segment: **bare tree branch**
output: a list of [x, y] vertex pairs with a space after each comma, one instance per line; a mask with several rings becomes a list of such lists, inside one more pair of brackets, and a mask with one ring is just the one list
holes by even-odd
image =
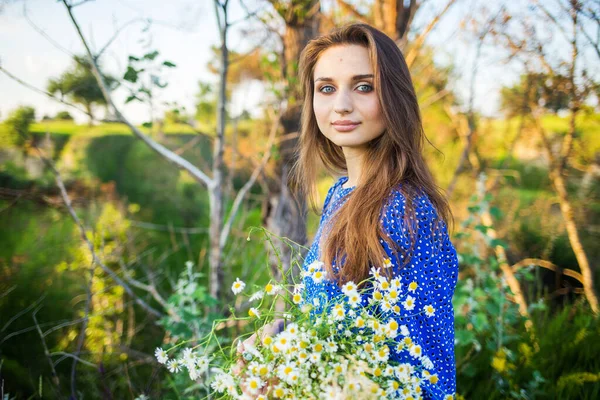
[[10, 78], [22, 85], [36, 92], [44, 95], [50, 98], [67, 106], [75, 109], [87, 115], [88, 115], [87, 111], [79, 107], [60, 98], [54, 96], [48, 92], [37, 88], [30, 84], [22, 80], [6, 70], [0, 64], [0, 72], [2, 72]]
[[[113, 110], [117, 118], [127, 125], [134, 134], [148, 145], [149, 147], [175, 165], [187, 171], [196, 179], [210, 189], [214, 184], [213, 180], [200, 170], [188, 161], [174, 153], [159, 143], [156, 142], [144, 134], [127, 119], [116, 105], [111, 97], [110, 90], [106, 84], [103, 76], [100, 71], [98, 64], [90, 48], [72, 11], [73, 6], [68, 3], [67, 0], [61, 0], [66, 8], [70, 18], [85, 49], [92, 67], [92, 71], [95, 76], [98, 83], [107, 103]], [[86, 1], [84, 1], [78, 4], [82, 4]]]
[[68, 55], [75, 60], [76, 58], [74, 54], [49, 36], [46, 32], [39, 27], [31, 20], [29, 16], [26, 2], [24, 2], [23, 7], [23, 15], [31, 27], [42, 36], [50, 43], [56, 48], [62, 52]]
[[59, 378], [53, 363], [44, 337], [38, 323], [36, 316], [37, 312], [41, 309], [42, 306], [40, 306], [33, 311], [32, 317], [41, 340], [45, 355], [49, 363], [52, 375], [52, 381], [57, 388], [59, 387]]
[[131, 20], [124, 24], [115, 31], [113, 35], [97, 54], [95, 56], [96, 60], [99, 60], [103, 54], [110, 46], [116, 39], [121, 32], [130, 25], [136, 22], [144, 22], [142, 21], [150, 22], [150, 20], [149, 19], [141, 18], [135, 18]]
[[274, 118], [265, 153], [259, 166], [255, 168], [250, 178], [240, 190], [237, 194], [233, 204], [231, 208], [229, 216], [223, 227], [220, 239], [221, 246], [224, 246], [229, 235], [233, 221], [243, 200], [243, 199], [246, 194], [254, 184], [258, 176], [264, 168], [268, 161], [271, 155], [271, 150], [273, 146], [283, 107], [280, 106], [277, 116]]
[[406, 58], [406, 62], [410, 69], [413, 64], [419, 53], [426, 39], [429, 34], [439, 22], [443, 16], [451, 7], [457, 0], [448, 0], [445, 6], [430, 22], [420, 35], [411, 43], [411, 47], [409, 52]]

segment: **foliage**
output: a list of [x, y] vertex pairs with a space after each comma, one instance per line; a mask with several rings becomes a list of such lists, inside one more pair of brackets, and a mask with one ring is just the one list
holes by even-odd
[[[71, 69], [64, 72], [60, 77], [48, 80], [47, 91], [54, 95], [58, 95], [62, 98], [66, 96], [76, 103], [82, 104], [86, 109], [91, 124], [94, 118], [93, 109], [93, 105], [106, 105], [106, 101], [98, 83], [92, 71], [92, 66], [89, 60], [84, 56], [74, 56], [74, 65]], [[110, 91], [118, 86], [118, 81], [113, 77], [109, 75], [104, 75], [103, 78]]]
[[71, 121], [74, 119], [68, 111], [61, 111], [59, 112], [58, 112], [54, 118], [54, 119], [59, 120], [67, 121]]
[[8, 141], [20, 147], [25, 143], [28, 136], [31, 124], [35, 121], [35, 111], [33, 107], [27, 106], [20, 106], [12, 112], [4, 122], [9, 135]]
[[123, 76], [123, 80], [129, 83], [128, 87], [129, 93], [125, 103], [137, 101], [147, 104], [150, 107], [151, 120], [141, 125], [147, 128], [151, 128], [153, 123], [154, 115], [154, 109], [158, 90], [166, 88], [168, 84], [161, 75], [164, 68], [173, 68], [177, 66], [172, 62], [167, 60], [160, 61], [158, 57], [160, 53], [156, 50], [148, 52], [141, 56], [137, 56], [129, 55], [127, 69]]

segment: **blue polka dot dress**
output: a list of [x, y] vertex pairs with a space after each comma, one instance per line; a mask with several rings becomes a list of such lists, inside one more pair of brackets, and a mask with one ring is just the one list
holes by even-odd
[[[454, 318], [452, 300], [458, 275], [458, 260], [456, 250], [450, 241], [445, 222], [440, 222], [443, 229], [434, 232], [431, 224], [438, 213], [426, 194], [422, 192], [413, 202], [417, 220], [416, 239], [415, 246], [408, 264], [402, 268], [398, 268], [396, 258], [403, 258], [402, 252], [395, 256], [385, 241], [380, 239], [382, 245], [391, 261], [395, 277], [399, 277], [402, 283], [400, 296], [404, 301], [400, 306], [400, 312], [385, 313], [382, 319], [386, 322], [391, 318], [408, 328], [411, 338], [420, 345], [431, 366], [430, 372], [437, 374], [439, 379], [435, 386], [424, 380], [422, 387], [424, 399], [445, 399], [447, 395], [454, 395], [456, 388], [456, 375], [454, 351]], [[326, 196], [318, 230], [303, 263], [303, 271], [306, 272], [309, 265], [318, 260], [322, 260], [319, 245], [319, 241], [323, 227], [337, 209], [345, 203], [355, 187], [342, 187], [349, 177], [343, 176], [332, 185]], [[410, 244], [406, 229], [402, 226], [405, 202], [404, 195], [395, 188], [382, 212], [381, 219], [384, 230], [391, 238], [405, 250], [409, 250]], [[319, 283], [315, 283], [309, 274], [303, 274], [303, 301], [316, 306], [311, 314], [322, 312], [323, 305], [332, 298], [342, 295], [341, 288], [334, 282], [326, 278]], [[415, 362], [415, 358], [410, 356], [407, 350], [398, 351], [393, 346], [389, 358], [401, 362]], [[367, 305], [366, 295], [361, 304]], [[403, 340], [399, 334], [397, 340]], [[334, 263], [334, 270], [338, 270]]]

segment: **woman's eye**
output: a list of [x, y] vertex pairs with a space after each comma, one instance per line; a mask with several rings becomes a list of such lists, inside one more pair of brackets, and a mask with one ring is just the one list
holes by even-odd
[[368, 92], [372, 91], [373, 87], [370, 85], [366, 84], [362, 84], [358, 86], [360, 87], [358, 88], [362, 87], [366, 87], [369, 89], [367, 90], [362, 90], [360, 91], [364, 91]]
[[320, 88], [319, 91], [319, 92], [324, 93], [329, 93], [331, 92], [326, 92], [323, 90], [329, 88], [334, 89], [330, 86], [324, 86]]

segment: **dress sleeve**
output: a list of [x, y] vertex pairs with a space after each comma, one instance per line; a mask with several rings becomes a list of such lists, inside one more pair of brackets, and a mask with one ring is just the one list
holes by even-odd
[[[392, 317], [398, 324], [398, 332], [395, 338], [395, 346], [390, 353], [390, 358], [415, 365], [422, 365], [425, 370], [422, 377], [423, 399], [451, 399], [456, 390], [456, 372], [454, 350], [454, 317], [452, 299], [458, 275], [458, 261], [456, 251], [449, 239], [446, 225], [443, 220], [437, 220], [437, 227], [433, 226], [437, 217], [437, 211], [426, 194], [422, 193], [413, 200], [415, 219], [410, 221], [413, 225], [416, 238], [414, 246], [411, 252], [408, 230], [403, 220], [405, 209], [405, 197], [398, 191], [394, 191], [391, 202], [383, 210], [381, 219], [383, 230], [396, 244], [409, 254], [393, 253], [386, 242], [381, 240], [382, 244], [388, 256], [387, 268], [393, 268], [393, 277], [399, 285], [398, 298], [394, 304], [391, 297], [387, 297], [391, 310], [383, 312], [383, 320], [389, 322]], [[410, 255], [409, 263], [401, 267], [403, 259]]]
[[339, 183], [339, 179], [329, 188], [325, 198], [324, 204], [322, 210], [322, 214], [320, 220], [320, 225], [322, 224], [326, 214], [327, 208]]

